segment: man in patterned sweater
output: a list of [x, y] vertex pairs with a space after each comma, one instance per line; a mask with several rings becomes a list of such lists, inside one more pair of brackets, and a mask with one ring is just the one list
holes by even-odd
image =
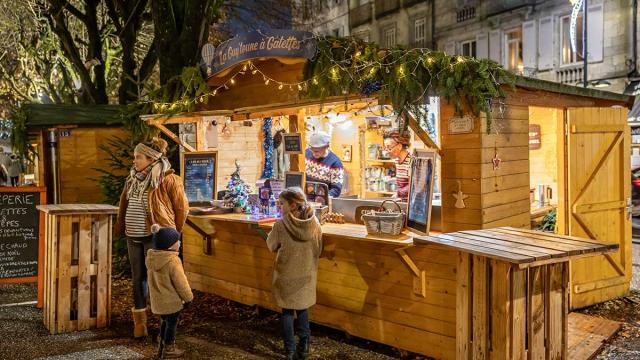
[[310, 148], [305, 151], [306, 164], [305, 169], [307, 181], [319, 182], [327, 184], [329, 188], [329, 195], [332, 197], [339, 197], [342, 189], [344, 176], [344, 167], [338, 156], [329, 149], [331, 138], [327, 133], [321, 132], [316, 132], [311, 135], [309, 143]]

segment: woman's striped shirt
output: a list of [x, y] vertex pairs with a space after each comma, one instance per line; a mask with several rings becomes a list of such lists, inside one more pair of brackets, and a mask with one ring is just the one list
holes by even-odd
[[132, 193], [129, 199], [125, 215], [125, 232], [128, 237], [144, 237], [151, 234], [149, 227], [146, 220], [148, 215], [148, 189], [142, 192], [133, 189]]

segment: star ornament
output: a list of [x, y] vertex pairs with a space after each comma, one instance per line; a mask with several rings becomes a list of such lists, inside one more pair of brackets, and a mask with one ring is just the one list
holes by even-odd
[[502, 160], [499, 158], [497, 152], [492, 159], [493, 166], [493, 170], [498, 170], [501, 163]]

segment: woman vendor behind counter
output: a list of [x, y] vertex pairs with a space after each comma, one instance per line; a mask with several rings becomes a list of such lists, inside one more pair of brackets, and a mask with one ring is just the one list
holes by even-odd
[[410, 179], [409, 177], [411, 157], [408, 150], [409, 142], [410, 142], [408, 136], [395, 132], [384, 135], [384, 145], [386, 150], [389, 151], [390, 156], [395, 160], [397, 193], [396, 196], [402, 200], [407, 200], [409, 194], [410, 184]]

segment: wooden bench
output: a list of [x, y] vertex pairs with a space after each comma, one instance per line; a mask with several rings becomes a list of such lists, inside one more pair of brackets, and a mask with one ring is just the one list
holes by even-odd
[[441, 246], [458, 251], [456, 302], [456, 359], [567, 359], [569, 259], [618, 250], [618, 244], [605, 244], [592, 240], [522, 229], [504, 227], [485, 230], [465, 231], [413, 238], [416, 246]]

